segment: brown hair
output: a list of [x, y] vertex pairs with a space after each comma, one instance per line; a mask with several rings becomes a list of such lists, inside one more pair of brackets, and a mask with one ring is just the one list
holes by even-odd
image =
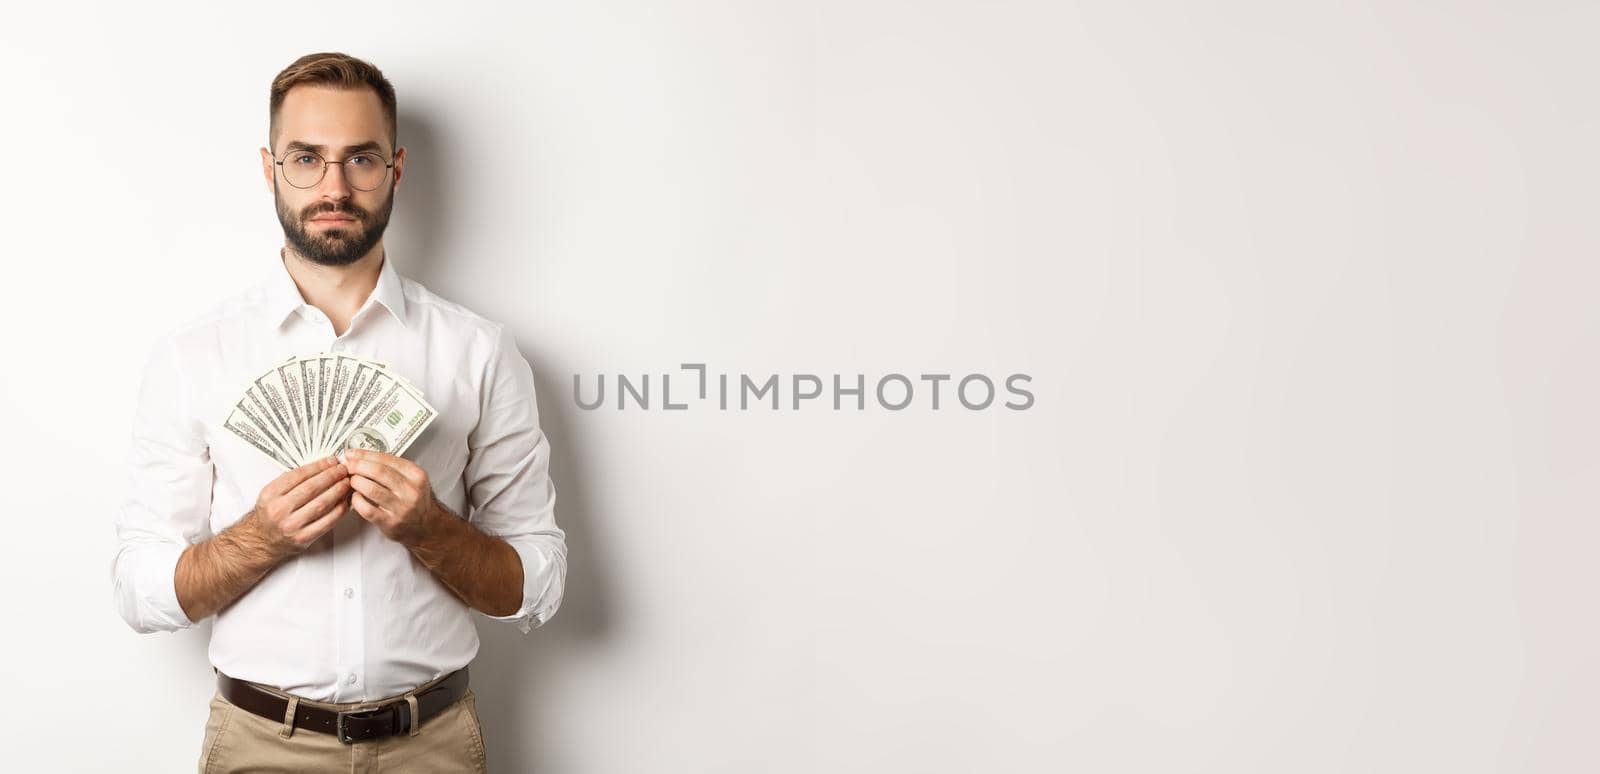
[[389, 128], [391, 144], [397, 144], [396, 96], [393, 86], [377, 67], [366, 61], [342, 53], [325, 52], [305, 55], [294, 61], [274, 78], [271, 86], [269, 112], [269, 144], [276, 153], [277, 117], [285, 96], [294, 86], [309, 85], [321, 85], [347, 89], [371, 88], [378, 96]]

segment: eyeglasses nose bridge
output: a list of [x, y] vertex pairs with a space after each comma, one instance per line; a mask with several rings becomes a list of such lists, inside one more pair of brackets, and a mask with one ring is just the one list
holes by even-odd
[[353, 190], [356, 190], [354, 185], [350, 182], [346, 173], [347, 171], [344, 165], [349, 159], [338, 161], [324, 160], [322, 173], [318, 180], [311, 188], [315, 188], [319, 186], [328, 179], [330, 169], [334, 166], [338, 166], [341, 184]]

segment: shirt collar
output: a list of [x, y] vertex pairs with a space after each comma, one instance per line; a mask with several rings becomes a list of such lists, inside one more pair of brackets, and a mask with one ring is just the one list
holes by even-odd
[[[286, 265], [284, 256], [280, 250], [280, 259], [266, 286], [266, 299], [269, 322], [275, 331], [291, 315], [307, 304]], [[385, 251], [376, 285], [364, 307], [369, 303], [376, 302], [389, 311], [403, 327], [406, 323], [406, 305], [401, 277], [388, 259]]]

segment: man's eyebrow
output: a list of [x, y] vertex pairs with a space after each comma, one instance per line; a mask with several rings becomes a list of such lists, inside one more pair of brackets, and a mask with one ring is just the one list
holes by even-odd
[[[344, 146], [343, 151], [347, 154], [368, 151], [381, 151], [384, 147], [372, 139], [358, 144]], [[310, 144], [303, 141], [295, 140], [290, 142], [285, 146], [285, 151], [308, 150], [322, 154], [326, 152], [326, 146]]]

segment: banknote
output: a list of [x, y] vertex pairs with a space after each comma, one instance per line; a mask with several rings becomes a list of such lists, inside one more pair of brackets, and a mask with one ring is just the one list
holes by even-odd
[[345, 449], [362, 448], [401, 456], [437, 415], [418, 389], [386, 363], [343, 353], [321, 352], [290, 357], [271, 366], [250, 380], [226, 416], [223, 426], [287, 471], [326, 456], [340, 457]]

